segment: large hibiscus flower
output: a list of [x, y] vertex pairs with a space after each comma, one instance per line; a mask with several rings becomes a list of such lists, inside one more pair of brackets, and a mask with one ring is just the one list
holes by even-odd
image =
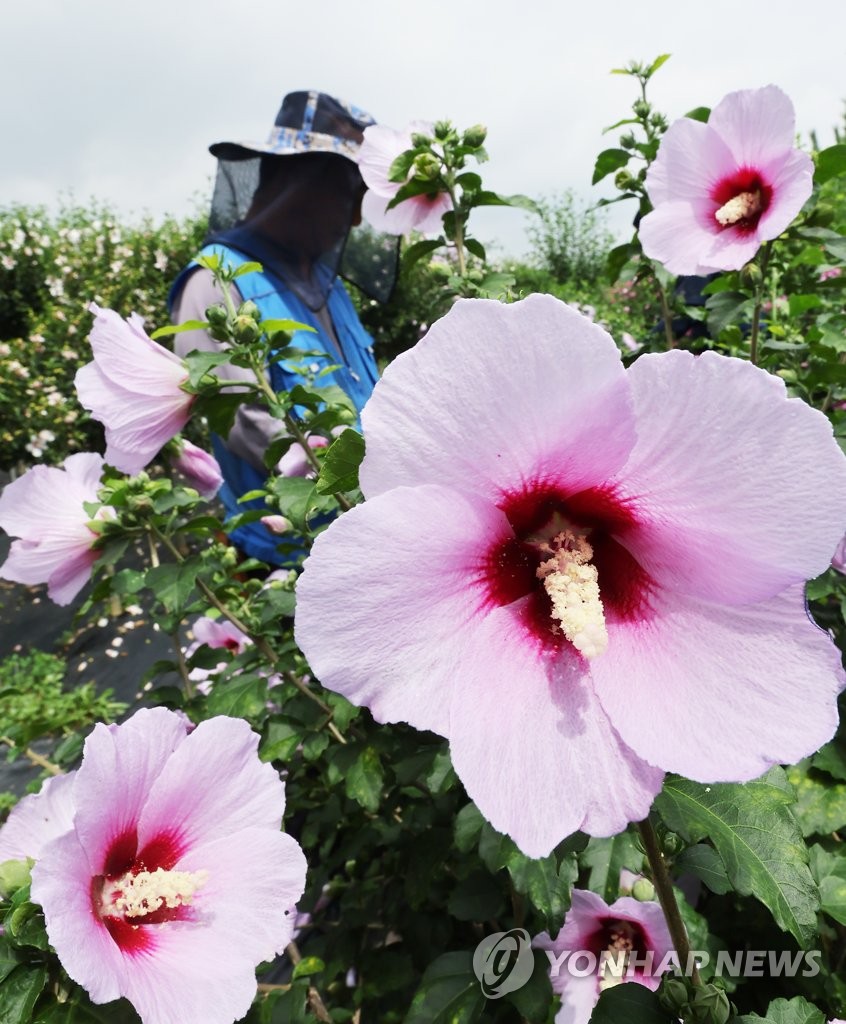
[[542, 856], [576, 829], [607, 836], [645, 815], [667, 769], [704, 781], [752, 779], [776, 762], [800, 759], [830, 737], [837, 725], [836, 696], [842, 684], [837, 650], [806, 614], [802, 582], [826, 569], [846, 521], [846, 464], [824, 416], [787, 394], [782, 381], [741, 360], [676, 351], [641, 357], [626, 371], [610, 335], [549, 295], [513, 303], [461, 300], [418, 346], [391, 364], [361, 415], [368, 450], [360, 473], [366, 503], [339, 518], [317, 539], [298, 587], [296, 636], [317, 678], [386, 722], [403, 721], [448, 737], [455, 769], [483, 814], [531, 856]]

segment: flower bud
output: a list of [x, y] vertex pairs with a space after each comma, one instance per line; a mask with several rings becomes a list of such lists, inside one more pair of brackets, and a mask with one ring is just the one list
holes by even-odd
[[658, 996], [660, 1005], [670, 1013], [677, 1017], [688, 1006], [692, 985], [690, 980], [678, 974], [672, 974], [664, 977], [660, 987]]
[[236, 341], [241, 344], [248, 345], [252, 344], [257, 341], [260, 335], [260, 330], [255, 320], [252, 316], [239, 314], [234, 321], [234, 328], [233, 332]]
[[239, 558], [237, 549], [233, 546], [229, 545], [222, 552], [220, 558], [221, 565], [226, 568], [235, 568], [238, 564]]
[[725, 991], [712, 984], [700, 985], [695, 989], [692, 1004], [692, 1015], [697, 1024], [727, 1024], [732, 1014], [732, 1006]]
[[413, 148], [426, 148], [432, 141], [430, 136], [421, 132], [413, 132], [411, 135], [411, 140]]
[[632, 133], [625, 133], [620, 139], [620, 144], [623, 149], [633, 149], [636, 145], [636, 139]]
[[462, 141], [464, 145], [476, 148], [482, 145], [485, 141], [487, 134], [487, 127], [481, 124], [477, 124], [465, 130]]
[[212, 455], [188, 441], [183, 439], [176, 455], [171, 462], [172, 467], [184, 477], [188, 485], [193, 488], [202, 496], [207, 499], [214, 497], [223, 482], [222, 471], [216, 459]]
[[630, 188], [636, 181], [628, 170], [624, 169], [618, 172], [615, 176], [615, 185], [619, 190], [624, 191]]
[[8, 860], [0, 865], [0, 896], [8, 896], [29, 883], [30, 879], [30, 871], [33, 861], [29, 858], [19, 860]]
[[255, 302], [251, 300], [245, 300], [239, 307], [238, 312], [238, 316], [250, 317], [257, 322], [261, 322], [261, 313]]
[[632, 896], [637, 900], [643, 902], [655, 901], [656, 897], [656, 892], [653, 883], [648, 879], [644, 878], [640, 878], [633, 884], [631, 892]]
[[228, 315], [223, 306], [217, 304], [211, 306], [206, 309], [205, 314], [207, 321], [212, 325], [225, 326], [228, 320]]
[[665, 856], [672, 857], [676, 856], [684, 850], [685, 844], [683, 840], [678, 834], [668, 831], [662, 838], [661, 842], [662, 850]]
[[435, 122], [433, 127], [433, 131], [435, 138], [442, 141], [445, 140], [452, 130], [452, 125], [450, 121], [446, 120], [440, 120]]
[[740, 278], [741, 282], [744, 286], [755, 289], [759, 286], [763, 278], [760, 266], [753, 261], [744, 265], [740, 272]]
[[642, 99], [638, 99], [633, 102], [632, 109], [637, 118], [645, 118], [651, 113], [651, 105], [646, 101]]
[[440, 174], [441, 168], [440, 161], [433, 154], [427, 153], [423, 153], [415, 157], [413, 164], [414, 172], [414, 176], [425, 181], [434, 181]]

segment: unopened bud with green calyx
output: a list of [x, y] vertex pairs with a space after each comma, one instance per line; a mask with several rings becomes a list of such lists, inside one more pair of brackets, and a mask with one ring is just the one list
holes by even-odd
[[206, 318], [209, 324], [221, 326], [225, 326], [228, 320], [228, 315], [223, 306], [216, 304], [207, 308], [205, 312]]
[[635, 183], [635, 179], [629, 171], [624, 169], [615, 174], [615, 186], [622, 191], [624, 191], [631, 187]]
[[684, 850], [685, 846], [684, 840], [677, 834], [673, 832], [667, 831], [663, 836], [661, 840], [662, 851], [665, 856], [671, 857], [675, 857]]
[[487, 127], [481, 124], [477, 124], [465, 130], [462, 141], [465, 146], [478, 147], [484, 143], [487, 135]]
[[239, 314], [235, 319], [233, 327], [233, 331], [235, 339], [238, 343], [246, 345], [254, 343], [260, 337], [260, 328], [252, 316]]
[[740, 270], [740, 277], [741, 283], [746, 287], [755, 289], [761, 284], [763, 277], [760, 266], [754, 262], [749, 262]]
[[724, 990], [712, 984], [705, 984], [695, 988], [691, 1005], [692, 1019], [698, 1024], [727, 1024], [733, 1013], [732, 1005]]
[[432, 138], [427, 134], [420, 132], [413, 132], [411, 135], [411, 141], [414, 148], [425, 148], [432, 142]]
[[427, 153], [423, 153], [416, 156], [413, 163], [414, 175], [415, 178], [426, 181], [433, 181], [439, 177], [441, 170], [441, 165], [439, 159], [432, 154]]
[[662, 982], [658, 994], [659, 1004], [671, 1014], [677, 1016], [687, 1007], [691, 997], [692, 983], [690, 979], [678, 974], [666, 975]]
[[637, 143], [633, 134], [627, 133], [620, 138], [620, 144], [623, 149], [633, 149]]
[[652, 108], [648, 102], [642, 99], [634, 100], [632, 107], [633, 111], [638, 118], [646, 118], [650, 113]]
[[435, 122], [433, 128], [433, 132], [436, 139], [443, 140], [447, 138], [452, 131], [452, 123], [448, 120], [440, 120]]
[[634, 882], [631, 892], [632, 896], [637, 900], [643, 902], [655, 901], [656, 897], [656, 892], [653, 884], [649, 879], [641, 878]]
[[261, 313], [255, 302], [251, 300], [243, 301], [237, 310], [238, 316], [244, 316], [249, 317], [258, 322], [261, 320]]

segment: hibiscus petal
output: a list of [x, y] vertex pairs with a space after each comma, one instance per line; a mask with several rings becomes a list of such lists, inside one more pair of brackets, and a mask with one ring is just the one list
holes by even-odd
[[634, 440], [634, 427], [625, 375], [615, 343], [605, 331], [551, 296], [533, 295], [513, 306], [486, 300], [460, 300], [415, 348], [401, 355], [387, 369], [361, 415], [368, 447], [361, 469], [361, 485], [367, 498], [404, 484], [440, 483], [499, 502], [506, 491], [522, 491], [528, 481], [540, 479], [562, 485], [573, 492], [602, 483], [622, 465]]
[[774, 239], [786, 229], [799, 212], [811, 194], [813, 187], [813, 162], [807, 154], [794, 149], [786, 158], [782, 159], [776, 172], [768, 176], [772, 183], [774, 200], [760, 218], [756, 233], [761, 240]]
[[[639, 228], [639, 235], [645, 254], [663, 264], [673, 273], [682, 275], [707, 274], [719, 269], [720, 251], [723, 236], [716, 234], [703, 223], [702, 202], [697, 205], [687, 201], [671, 200], [663, 203], [644, 217]], [[752, 254], [756, 251], [758, 243], [752, 238]]]
[[260, 761], [257, 756], [259, 737], [244, 720], [219, 716], [201, 723], [170, 756], [153, 782], [138, 821], [139, 848], [161, 833], [175, 832], [186, 849], [249, 826], [263, 826], [278, 830], [285, 804], [284, 785], [271, 765]]
[[[487, 600], [478, 565], [489, 547], [513, 534], [502, 512], [473, 496], [430, 485], [414, 488], [399, 488], [353, 508], [317, 538], [297, 587], [296, 638], [319, 681], [359, 705], [367, 705], [378, 721], [400, 721], [448, 735], [450, 693], [461, 682], [456, 662], [463, 659], [467, 631]], [[342, 594], [355, 594], [355, 600], [340, 599]]]
[[736, 163], [729, 148], [712, 127], [689, 118], [681, 118], [670, 126], [664, 136], [656, 159], [651, 166], [647, 175], [646, 186], [650, 199], [655, 206], [675, 199], [694, 202], [710, 195], [713, 188], [720, 180], [736, 171]]
[[760, 167], [792, 149], [795, 138], [795, 115], [792, 103], [788, 96], [774, 84], [762, 88], [732, 92], [725, 96], [710, 114], [708, 124], [730, 149], [736, 166]]
[[450, 750], [454, 766], [469, 795], [495, 828], [507, 834], [528, 857], [545, 857], [562, 839], [580, 829], [598, 837], [617, 834], [631, 821], [644, 818], [662, 783], [663, 773], [640, 759], [619, 739], [595, 697], [583, 660], [568, 652], [551, 658], [525, 641], [519, 622], [509, 608], [501, 608], [464, 630], [465, 639], [460, 658], [449, 662], [458, 682], [450, 706]]
[[803, 587], [797, 586], [770, 600], [742, 607], [724, 608], [674, 594], [655, 595], [652, 620], [630, 625], [609, 624], [608, 650], [591, 662], [591, 671], [600, 701], [623, 740], [642, 757], [700, 782], [745, 781], [757, 777], [775, 763], [795, 762], [819, 748], [837, 729], [837, 694], [843, 683], [839, 654], [826, 634], [810, 621], [805, 610]]
[[95, 1003], [110, 1002], [122, 994], [122, 978], [126, 969], [122, 953], [92, 908], [91, 885], [92, 875], [88, 858], [76, 832], [71, 831], [46, 846], [32, 870], [32, 899], [44, 908], [46, 926], [51, 945], [56, 949], [64, 969], [73, 980], [84, 986]]
[[176, 355], [150, 339], [140, 326], [140, 318], [133, 316], [127, 322], [111, 309], [102, 309], [92, 303], [90, 307], [96, 318], [89, 340], [98, 366], [109, 381], [120, 386], [131, 381], [133, 389], [152, 397], [170, 395], [188, 376], [185, 364]]
[[48, 843], [71, 830], [75, 808], [72, 793], [75, 771], [67, 774], [47, 779], [38, 793], [23, 797], [14, 807], [0, 830], [0, 863], [12, 859], [38, 859]]
[[10, 535], [39, 543], [49, 540], [58, 528], [64, 528], [65, 524], [74, 524], [74, 529], [89, 518], [83, 507], [84, 502], [95, 502], [103, 466], [103, 457], [90, 453], [78, 453], [68, 457], [62, 467], [34, 466], [20, 477], [5, 486], [0, 497], [0, 525]]
[[[148, 798], [152, 785], [175, 750], [187, 740], [184, 720], [164, 707], [140, 710], [120, 726], [97, 725], [85, 742], [83, 763], [77, 773], [76, 802], [76, 831], [91, 860], [91, 874], [101, 874], [112, 843], [120, 837], [135, 833], [141, 812]], [[129, 855], [135, 853], [134, 842]]]
[[[827, 419], [799, 399], [787, 399], [783, 381], [742, 361], [708, 353], [695, 357], [679, 350], [641, 358], [628, 370], [637, 411], [638, 439], [627, 464], [614, 483], [622, 494], [632, 500], [640, 525], [621, 539], [637, 560], [661, 585], [709, 599], [739, 604], [772, 596], [791, 584], [811, 578], [824, 571], [842, 535], [846, 514], [846, 466]], [[809, 496], [813, 496], [813, 527], [808, 529]]]

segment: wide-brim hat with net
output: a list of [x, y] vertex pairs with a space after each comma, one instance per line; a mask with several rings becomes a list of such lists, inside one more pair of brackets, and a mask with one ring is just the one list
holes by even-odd
[[[219, 160], [209, 218], [209, 241], [233, 241], [233, 232], [239, 232], [238, 247], [267, 266], [274, 266], [265, 251], [260, 259], [257, 252], [244, 244], [246, 223], [259, 187], [262, 162], [270, 158], [295, 158], [313, 154], [334, 154], [357, 165], [364, 129], [376, 123], [373, 117], [362, 109], [325, 93], [312, 90], [291, 92], [285, 96], [267, 141], [217, 142], [208, 149]], [[398, 270], [398, 238], [381, 234], [361, 226], [351, 230], [321, 257], [324, 284], [317, 294], [312, 284], [297, 278], [289, 263], [284, 276], [288, 284], [315, 310], [325, 301], [326, 291], [337, 274], [379, 302], [387, 301], [392, 292]], [[355, 171], [355, 182], [350, 183], [349, 203], [350, 223], [364, 185]], [[321, 210], [315, 205], [314, 216], [321, 217]], [[276, 269], [283, 271], [281, 262]]]
[[314, 152], [335, 153], [356, 162], [364, 129], [376, 123], [374, 118], [364, 110], [337, 98], [313, 90], [292, 92], [285, 96], [269, 136], [266, 142], [219, 142], [208, 147], [212, 155], [224, 160], [242, 160], [265, 154], [283, 156]]

